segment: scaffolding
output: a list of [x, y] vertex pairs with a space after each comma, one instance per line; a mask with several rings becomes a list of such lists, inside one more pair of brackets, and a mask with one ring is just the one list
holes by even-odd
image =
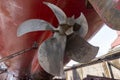
[[[95, 72], [96, 70], [97, 72], [97, 68], [95, 71], [95, 66], [96, 68], [101, 67], [101, 64], [103, 68], [100, 69], [104, 69], [104, 72], [101, 72], [101, 73], [101, 75], [102, 77], [99, 77], [99, 74], [98, 77], [99, 78], [101, 78], [96, 80], [102, 80], [100, 79], [105, 80], [116, 80], [116, 79], [115, 75], [114, 75], [116, 71], [114, 71], [116, 69], [119, 71], [120, 71], [120, 64], [114, 64], [113, 61], [118, 60], [120, 59], [120, 48], [116, 48], [118, 49], [114, 49], [108, 52], [107, 54], [100, 57], [96, 58], [91, 61], [87, 63], [75, 65], [71, 67], [67, 68], [64, 69], [64, 70], [66, 73], [66, 75], [68, 71], [70, 73], [71, 70], [73, 72], [71, 74], [72, 78], [68, 80], [83, 80], [83, 77], [82, 79], [81, 79], [77, 77], [81, 77], [83, 72], [84, 72], [84, 74], [86, 69], [85, 68], [87, 68], [91, 69], [89, 72]], [[91, 74], [85, 76], [89, 78], [84, 79], [85, 80], [95, 80], [93, 79], [88, 79], [91, 78], [90, 76], [91, 76], [95, 78], [97, 76], [95, 76]], [[76, 77], [72, 76], [75, 74], [74, 72], [76, 71]], [[119, 79], [117, 80], [120, 80], [120, 72], [117, 74], [119, 75]], [[93, 71], [92, 70], [92, 69], [90, 68], [94, 67], [93, 70]], [[99, 69], [99, 71], [102, 71], [102, 70]], [[113, 69], [113, 68], [116, 68], [114, 70]], [[106, 74], [102, 74], [102, 73], [105, 73]], [[84, 69], [82, 70], [83, 67]], [[107, 78], [104, 77], [109, 77]], [[91, 66], [93, 67], [90, 67]], [[68, 75], [67, 76], [68, 78]], [[103, 79], [104, 78], [106, 79]]]

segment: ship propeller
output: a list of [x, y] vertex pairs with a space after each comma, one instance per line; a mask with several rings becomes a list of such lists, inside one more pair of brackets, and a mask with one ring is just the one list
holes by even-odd
[[98, 48], [91, 45], [85, 40], [83, 39], [87, 33], [88, 31], [88, 26], [87, 21], [84, 15], [81, 13], [80, 17], [79, 17], [75, 19], [74, 16], [67, 18], [67, 17], [63, 11], [60, 8], [53, 4], [46, 2], [43, 3], [48, 6], [53, 12], [57, 18], [59, 23], [59, 24], [58, 28], [56, 28], [49, 23], [43, 20], [37, 19], [31, 19], [24, 22], [20, 25], [17, 31], [17, 35], [20, 36], [21, 36], [27, 33], [35, 31], [43, 31], [49, 30], [53, 32], [53, 34], [51, 38], [49, 38], [42, 43], [39, 47], [38, 53], [38, 57], [39, 63], [44, 70], [49, 73], [55, 76], [59, 76], [63, 74], [63, 63], [64, 57], [66, 54], [68, 58], [69, 56], [69, 59], [72, 59], [81, 63], [90, 61], [92, 59], [95, 57], [98, 51]]

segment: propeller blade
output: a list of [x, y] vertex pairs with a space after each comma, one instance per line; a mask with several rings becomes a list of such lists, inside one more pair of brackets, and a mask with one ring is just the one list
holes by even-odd
[[82, 12], [81, 15], [75, 20], [77, 24], [81, 25], [81, 28], [79, 29], [79, 33], [81, 37], [85, 37], [88, 31], [88, 24], [86, 18]]
[[81, 63], [85, 63], [95, 58], [95, 57], [97, 53], [99, 48], [97, 47], [95, 47], [90, 44], [85, 40], [81, 37], [80, 38], [79, 34], [73, 34], [71, 35], [70, 35], [67, 37], [67, 41], [65, 53], [68, 57], [69, 58]]
[[50, 24], [47, 22], [43, 20], [37, 19], [31, 19], [29, 20], [28, 20], [22, 23], [19, 27], [17, 31], [17, 36], [21, 36], [27, 33], [35, 31], [39, 31], [50, 30], [54, 30], [54, 27]]
[[53, 37], [49, 39], [42, 43], [40, 47], [39, 46], [39, 50], [38, 57], [39, 63], [44, 70], [50, 74], [54, 75], [55, 76], [59, 76], [63, 74], [63, 60], [65, 47], [66, 41], [66, 36], [63, 36], [56, 32]]
[[45, 4], [52, 10], [56, 17], [59, 23], [59, 24], [63, 24], [66, 23], [67, 16], [66, 15], [62, 10], [63, 9], [61, 9], [55, 5], [48, 2], [42, 2]]

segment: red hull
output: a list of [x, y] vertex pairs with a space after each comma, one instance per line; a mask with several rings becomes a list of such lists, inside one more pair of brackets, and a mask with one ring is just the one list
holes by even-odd
[[[89, 28], [88, 34], [86, 35], [85, 39], [89, 39], [90, 38], [100, 29], [103, 24], [102, 20], [100, 18], [96, 12], [93, 8], [87, 8], [86, 1], [84, 0], [75, 0], [77, 1], [71, 0], [16, 0], [18, 1], [12, 0], [1, 0], [0, 3], [0, 32], [1, 30], [0, 35], [1, 39], [0, 40], [0, 51], [1, 57], [3, 57], [19, 51], [26, 48], [30, 47], [33, 43], [35, 41], [39, 42], [40, 43], [48, 37], [49, 37], [51, 33], [49, 32], [36, 32], [27, 34], [21, 37], [17, 37], [16, 34], [17, 29], [20, 24], [24, 21], [30, 19], [42, 19], [47, 21], [51, 23], [52, 25], [57, 26], [58, 24], [57, 20], [52, 12], [48, 7], [43, 4], [43, 1], [49, 2], [54, 4], [58, 6], [65, 12], [68, 17], [75, 15], [75, 17], [78, 17], [82, 11], [83, 15], [84, 14], [87, 19]], [[36, 73], [36, 75], [35, 76], [39, 78], [37, 75], [42, 76], [44, 76], [44, 72], [42, 72], [43, 70], [38, 63], [37, 58], [37, 50], [35, 51], [31, 51], [26, 54], [22, 55], [7, 61], [4, 63], [8, 66], [8, 70], [10, 74], [7, 73], [3, 74], [0, 75], [0, 79], [3, 80], [5, 79], [8, 80], [12, 79], [13, 75], [11, 74], [14, 74], [19, 77], [25, 78], [25, 75], [30, 73], [31, 74]], [[37, 72], [43, 73], [41, 74], [37, 74]], [[9, 75], [7, 78], [5, 77], [8, 75]], [[17, 79], [15, 78], [14, 78], [15, 80]]]

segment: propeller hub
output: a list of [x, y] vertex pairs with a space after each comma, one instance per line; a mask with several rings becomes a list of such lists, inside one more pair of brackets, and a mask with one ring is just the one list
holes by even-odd
[[73, 25], [64, 24], [60, 24], [59, 30], [60, 34], [67, 35], [69, 35], [73, 33]]

